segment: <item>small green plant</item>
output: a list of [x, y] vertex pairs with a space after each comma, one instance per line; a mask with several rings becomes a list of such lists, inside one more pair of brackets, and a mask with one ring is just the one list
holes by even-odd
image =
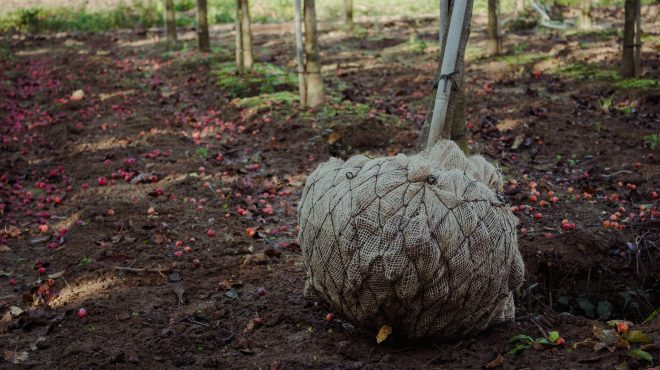
[[611, 96], [599, 99], [599, 105], [601, 109], [605, 112], [609, 112], [613, 106], [614, 94]]
[[207, 159], [208, 155], [208, 148], [206, 147], [199, 147], [196, 152], [199, 157], [204, 160]]
[[643, 137], [644, 145], [653, 150], [659, 147], [660, 145], [660, 134], [649, 134], [651, 135], [646, 135]]
[[79, 265], [82, 266], [89, 264], [93, 262], [93, 259], [89, 257], [84, 257], [79, 261]]
[[538, 350], [565, 345], [566, 341], [561, 337], [557, 331], [551, 331], [544, 337], [533, 339], [532, 337], [523, 334], [515, 336], [509, 339], [509, 344], [514, 345], [514, 347], [505, 355], [510, 356], [514, 356], [528, 349], [533, 348]]

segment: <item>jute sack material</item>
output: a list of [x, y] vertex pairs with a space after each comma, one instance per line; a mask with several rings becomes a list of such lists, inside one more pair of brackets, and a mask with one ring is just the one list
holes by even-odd
[[390, 324], [395, 335], [409, 339], [428, 337], [461, 337], [477, 333], [491, 325], [510, 320], [515, 316], [512, 291], [522, 284], [524, 267], [517, 245], [515, 218], [504, 200], [497, 193], [502, 187], [502, 175], [481, 156], [466, 157], [452, 141], [441, 141], [430, 150], [413, 156], [400, 155], [374, 159], [359, 155], [344, 161], [334, 158], [320, 165], [307, 180], [299, 208], [300, 239], [306, 275], [305, 294], [322, 298], [334, 309], [358, 325], [370, 329]]

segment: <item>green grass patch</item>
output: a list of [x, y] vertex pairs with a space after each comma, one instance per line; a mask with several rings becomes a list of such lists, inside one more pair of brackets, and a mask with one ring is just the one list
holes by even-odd
[[618, 81], [620, 78], [617, 71], [612, 69], [604, 68], [600, 65], [581, 62], [577, 62], [558, 69], [556, 73], [570, 78], [582, 80], [603, 80]]
[[238, 107], [260, 109], [275, 104], [284, 104], [292, 107], [293, 102], [299, 100], [298, 94], [290, 91], [280, 91], [282, 92], [271, 93], [273, 94], [267, 93], [256, 96], [236, 99], [235, 103]]
[[258, 96], [265, 94], [273, 94], [277, 92], [288, 91], [297, 91], [297, 75], [281, 67], [271, 64], [254, 64], [251, 71], [246, 71], [243, 75], [239, 75], [234, 62], [221, 63], [215, 68], [219, 86], [228, 93], [231, 98], [244, 98]]
[[72, 31], [77, 32], [100, 32], [112, 29], [122, 28], [151, 27], [161, 22], [161, 15], [155, 7], [143, 6], [138, 2], [132, 6], [119, 6], [109, 11], [95, 12], [89, 12], [83, 9], [63, 8], [34, 8], [22, 9], [3, 15], [0, 19], [0, 32], [15, 32], [28, 33]]
[[626, 80], [621, 80], [614, 84], [614, 88], [626, 90], [637, 89], [645, 90], [650, 89], [660, 88], [660, 80], [648, 79], [624, 79]]

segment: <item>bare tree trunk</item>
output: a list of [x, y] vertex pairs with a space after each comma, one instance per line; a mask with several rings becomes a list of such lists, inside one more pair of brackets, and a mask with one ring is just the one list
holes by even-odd
[[197, 16], [197, 28], [198, 46], [200, 50], [206, 52], [210, 51], [209, 31], [208, 27], [207, 4], [207, 0], [197, 0], [196, 6]]
[[587, 30], [591, 29], [593, 27], [592, 12], [592, 0], [581, 0], [581, 12], [579, 25], [580, 29]]
[[346, 25], [351, 29], [353, 29], [354, 25], [353, 14], [353, 0], [344, 0], [345, 16]]
[[304, 0], [304, 13], [305, 35], [304, 46], [306, 58], [306, 74], [307, 102], [310, 107], [314, 107], [322, 104], [325, 100], [325, 95], [321, 72], [321, 66], [318, 46], [317, 25], [315, 10], [315, 0]]
[[176, 45], [177, 41], [176, 21], [175, 16], [174, 4], [173, 0], [165, 0], [165, 19], [166, 39], [168, 43], [172, 46]]
[[624, 26], [623, 47], [620, 73], [623, 78], [631, 78], [635, 76], [634, 50], [635, 36], [636, 1], [637, 0], [625, 0], [625, 17]]
[[296, 50], [297, 69], [298, 73], [299, 85], [300, 103], [302, 107], [307, 106], [306, 80], [305, 75], [304, 52], [303, 48], [302, 25], [302, 0], [295, 0], [295, 28]]
[[241, 28], [242, 11], [241, 0], [236, 0], [236, 9], [235, 30], [235, 34], [236, 64], [237, 70], [240, 75], [244, 73], [243, 47], [242, 26]]
[[498, 14], [498, 0], [488, 0], [488, 42], [487, 53], [492, 56], [501, 54], [501, 38], [499, 33]]
[[[449, 99], [445, 121], [442, 125], [442, 130], [439, 136], [435, 138], [434, 142], [441, 138], [448, 138], [456, 142], [465, 153], [469, 153], [469, 148], [467, 142], [467, 130], [465, 124], [465, 95], [464, 62], [465, 50], [469, 36], [473, 2], [472, 0], [468, 0], [459, 44], [455, 70], [459, 73], [454, 78], [456, 90], [451, 94]], [[450, 23], [449, 19], [452, 15], [454, 0], [441, 0], [440, 5], [440, 28], [439, 32], [440, 48], [440, 61], [437, 73], [440, 77]], [[421, 142], [422, 148], [428, 147], [429, 135], [432, 135], [431, 130], [432, 123], [424, 126], [421, 138]], [[440, 88], [445, 82], [439, 81], [435, 88]], [[437, 100], [430, 109], [435, 112]], [[452, 83], [448, 88], [454, 88]]]
[[466, 126], [465, 111], [465, 104], [466, 100], [465, 93], [465, 52], [470, 33], [473, 4], [473, 0], [468, 0], [458, 53], [456, 68], [460, 77], [457, 80], [457, 93], [453, 95], [453, 99], [450, 99], [448, 107], [448, 117], [451, 117], [451, 127], [449, 136], [466, 154], [469, 152], [468, 139], [468, 134]]
[[[446, 37], [449, 25], [449, 19], [450, 15], [449, 10], [449, 0], [440, 0], [439, 29], [439, 59], [440, 57], [439, 69], [441, 64], [443, 59], [444, 53], [444, 47], [446, 43]], [[438, 69], [438, 75], [439, 71]]]
[[639, 77], [642, 71], [641, 64], [641, 50], [642, 46], [641, 37], [642, 33], [641, 24], [641, 0], [636, 0], [636, 19], [635, 40], [635, 44], [634, 65], [635, 69], [634, 74], [635, 77]]
[[242, 16], [241, 20], [242, 36], [242, 42], [243, 58], [244, 68], [247, 70], [251, 69], [253, 64], [253, 52], [251, 34], [251, 25], [249, 11], [249, 7], [248, 0], [241, 0]]
[[525, 7], [524, 0], [516, 0], [516, 5], [514, 13], [514, 16], [517, 17], [521, 15], [525, 12]]

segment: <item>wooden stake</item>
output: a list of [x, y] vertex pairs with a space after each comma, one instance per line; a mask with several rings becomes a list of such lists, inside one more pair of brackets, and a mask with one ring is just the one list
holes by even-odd
[[442, 64], [433, 113], [426, 148], [430, 149], [435, 143], [441, 139], [441, 135], [446, 119], [448, 106], [452, 85], [452, 80], [456, 72], [456, 64], [463, 25], [468, 2], [465, 0], [455, 0], [453, 8], [443, 57]]

